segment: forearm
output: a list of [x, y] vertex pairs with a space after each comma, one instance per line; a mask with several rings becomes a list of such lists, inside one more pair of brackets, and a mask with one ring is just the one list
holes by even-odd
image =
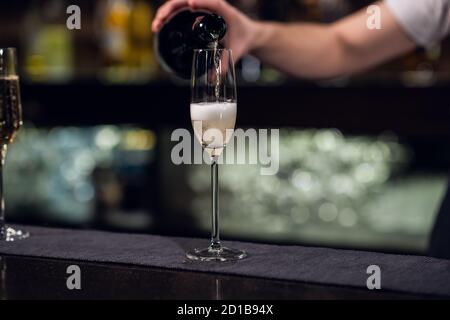
[[380, 3], [382, 14], [382, 29], [369, 30], [366, 25], [367, 14], [363, 10], [332, 24], [310, 24], [306, 23], [290, 24], [284, 24], [260, 22], [254, 22], [254, 35], [249, 51], [267, 64], [292, 75], [305, 78], [327, 78], [360, 72], [387, 60], [412, 50], [416, 46], [405, 34], [384, 4]]
[[255, 26], [257, 31], [251, 53], [260, 59], [265, 63], [281, 71], [295, 76], [307, 78], [323, 78], [336, 76], [342, 74], [347, 70], [347, 66], [343, 62], [343, 51], [336, 36], [328, 25], [299, 23], [301, 24], [285, 24], [257, 22]]

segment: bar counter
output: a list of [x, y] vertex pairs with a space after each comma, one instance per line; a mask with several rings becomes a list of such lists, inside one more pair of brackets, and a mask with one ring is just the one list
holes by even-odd
[[[19, 226], [30, 231], [31, 237], [25, 240], [0, 244], [1, 270], [0, 297], [4, 299], [403, 299], [450, 298], [450, 261], [420, 256], [397, 255], [369, 252], [312, 247], [267, 245], [238, 242], [227, 242], [232, 246], [247, 250], [250, 256], [246, 259], [235, 263], [203, 263], [186, 261], [184, 255], [186, 249], [207, 244], [207, 240], [165, 237], [149, 235]], [[371, 264], [381, 268], [381, 289], [368, 290], [366, 282], [368, 277], [367, 268]], [[72, 273], [67, 268], [72, 265], [79, 266], [81, 289], [69, 289], [66, 282]]]

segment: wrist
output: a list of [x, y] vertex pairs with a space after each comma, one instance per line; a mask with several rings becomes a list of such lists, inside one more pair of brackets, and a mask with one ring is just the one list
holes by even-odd
[[252, 55], [257, 52], [264, 47], [267, 42], [270, 41], [270, 38], [273, 31], [273, 26], [271, 23], [256, 21], [252, 21], [251, 29], [252, 33], [251, 39], [249, 47], [249, 51]]

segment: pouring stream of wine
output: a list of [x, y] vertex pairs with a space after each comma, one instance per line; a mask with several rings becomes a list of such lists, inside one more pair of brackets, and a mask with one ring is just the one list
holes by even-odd
[[221, 66], [220, 51], [218, 51], [218, 41], [213, 42], [214, 50], [214, 65], [216, 74], [214, 75], [216, 76], [215, 83], [215, 94], [216, 102], [219, 102], [220, 94], [220, 82], [221, 70]]

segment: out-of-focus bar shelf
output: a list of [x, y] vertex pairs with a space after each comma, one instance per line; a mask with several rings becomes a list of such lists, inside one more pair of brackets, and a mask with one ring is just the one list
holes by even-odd
[[[363, 87], [343, 88], [326, 88], [313, 85], [291, 83], [281, 86], [243, 86], [239, 92], [239, 111], [238, 126], [275, 127], [335, 127], [347, 132], [369, 134], [390, 130], [403, 135], [448, 135], [450, 91], [445, 87], [413, 88], [394, 88], [390, 87], [368, 88]], [[188, 86], [175, 86], [169, 82], [157, 82], [147, 85], [107, 85], [92, 80], [59, 85], [24, 83], [23, 88], [25, 119], [40, 125], [86, 125], [112, 123], [133, 123], [158, 126], [181, 126], [190, 127], [188, 102], [190, 93]]]

